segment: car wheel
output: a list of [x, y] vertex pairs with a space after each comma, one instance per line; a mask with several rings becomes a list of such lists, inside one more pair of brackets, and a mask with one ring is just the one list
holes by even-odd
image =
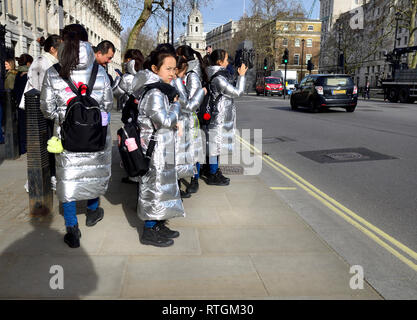
[[410, 98], [410, 92], [409, 88], [402, 88], [399, 92], [399, 99], [401, 103], [411, 103], [412, 98]]
[[298, 107], [296, 103], [295, 104], [295, 99], [293, 99], [292, 96], [290, 100], [291, 110], [292, 110], [294, 111], [298, 109]]
[[257, 91], [256, 90], [256, 95], [259, 96], [261, 94]]
[[346, 107], [346, 112], [350, 112], [350, 113], [355, 111], [356, 107], [357, 106], [350, 106]]
[[388, 100], [393, 103], [396, 103], [398, 100], [398, 90], [395, 88], [391, 88], [389, 91], [388, 96]]

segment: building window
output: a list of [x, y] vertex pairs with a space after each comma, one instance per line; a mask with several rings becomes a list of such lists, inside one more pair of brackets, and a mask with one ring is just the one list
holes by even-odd
[[196, 16], [195, 22], [198, 23], [199, 22], [199, 18], [197, 17]]
[[296, 27], [296, 31], [302, 31], [302, 25], [301, 24], [297, 24]]
[[308, 27], [308, 31], [314, 31], [314, 26], [313, 25], [309, 25]]
[[199, 49], [199, 43], [196, 43], [196, 48]]
[[300, 47], [300, 39], [295, 39], [295, 47]]
[[406, 36], [404, 39], [404, 45], [407, 45], [408, 41], [408, 37]]
[[299, 56], [299, 54], [295, 54], [294, 57], [294, 65], [299, 65], [300, 54]]
[[195, 31], [198, 32], [198, 26], [196, 26]]
[[289, 27], [288, 24], [285, 24], [283, 27], [283, 31], [288, 31]]
[[307, 64], [309, 60], [313, 59], [312, 58], [312, 54], [307, 54], [306, 57], [306, 62], [305, 63]]
[[311, 39], [307, 39], [307, 47], [312, 47], [313, 45], [313, 40]]
[[288, 46], [288, 40], [289, 39], [285, 38], [283, 40], [283, 46]]

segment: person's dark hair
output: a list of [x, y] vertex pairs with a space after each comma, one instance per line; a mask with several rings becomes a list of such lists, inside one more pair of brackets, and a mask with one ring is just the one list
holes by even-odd
[[211, 44], [210, 46], [209, 44], [208, 47], [207, 45], [205, 49], [207, 52], [208, 48], [212, 48]]
[[124, 60], [127, 61], [127, 59], [130, 59], [135, 60], [135, 68], [136, 72], [142, 69], [143, 69], [144, 60], [145, 60], [143, 55], [141, 51], [137, 49], [130, 49], [128, 50], [127, 50], [124, 56]]
[[95, 53], [100, 52], [103, 54], [107, 54], [110, 49], [115, 53], [116, 51], [114, 44], [110, 41], [106, 40], [101, 41], [96, 47], [96, 49]]
[[225, 50], [221, 49], [215, 49], [211, 54], [209, 58], [210, 64], [211, 66], [215, 66], [219, 60], [222, 61], [224, 61], [225, 58], [227, 53]]
[[188, 63], [187, 59], [182, 56], [178, 56], [176, 57], [177, 63], [177, 68], [179, 71], [183, 71], [186, 67], [187, 69]]
[[46, 39], [46, 41], [44, 37], [40, 37], [39, 42], [40, 46], [44, 48], [44, 51], [49, 53], [52, 47], [56, 49], [58, 49], [58, 48], [61, 43], [61, 37], [55, 34], [53, 34]]
[[159, 46], [154, 50], [150, 53], [150, 54], [146, 59], [143, 65], [145, 69], [152, 71], [152, 66], [155, 65], [159, 70], [162, 65], [163, 65], [164, 59], [168, 57], [172, 57], [176, 59], [175, 50], [172, 52], [168, 51], [163, 48], [158, 48]]
[[20, 57], [16, 58], [17, 61], [19, 66], [23, 66], [27, 64], [28, 63], [30, 63], [30, 65], [33, 61], [33, 57], [31, 55], [27, 54], [21, 54]]
[[184, 45], [177, 48], [176, 53], [177, 55], [182, 56], [186, 58], [187, 62], [194, 60], [196, 56], [197, 57], [199, 61], [203, 80], [203, 82], [208, 82], [208, 78], [207, 74], [205, 70], [206, 69], [206, 65], [201, 55], [198, 51], [196, 51], [189, 46], [188, 45]]
[[155, 51], [162, 52], [167, 52], [171, 53], [175, 55], [176, 53], [174, 46], [169, 43], [162, 43], [164, 44], [160, 44], [156, 47]]
[[59, 75], [65, 79], [68, 79], [72, 70], [74, 70], [79, 63], [79, 55], [80, 41], [88, 41], [88, 33], [82, 25], [78, 24], [72, 24], [65, 26], [62, 32], [63, 48], [59, 58], [61, 67]]

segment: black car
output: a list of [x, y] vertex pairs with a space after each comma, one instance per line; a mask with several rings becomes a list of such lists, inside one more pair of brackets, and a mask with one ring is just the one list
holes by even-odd
[[296, 89], [291, 96], [290, 102], [292, 110], [295, 110], [299, 107], [306, 107], [310, 108], [312, 112], [316, 112], [327, 109], [331, 107], [338, 107], [345, 108], [347, 112], [354, 112], [357, 105], [358, 93], [357, 87], [354, 83], [353, 79], [348, 75], [309, 75], [303, 79], [299, 85], [296, 85]]

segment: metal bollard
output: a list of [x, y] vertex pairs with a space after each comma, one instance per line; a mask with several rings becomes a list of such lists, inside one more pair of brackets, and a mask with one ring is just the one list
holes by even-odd
[[5, 90], [3, 100], [3, 116], [5, 120], [5, 130], [4, 134], [5, 140], [5, 159], [15, 159], [19, 158], [19, 151], [18, 128], [17, 114], [16, 103], [14, 97], [11, 90]]
[[51, 178], [49, 164], [49, 155], [47, 149], [48, 133], [47, 122], [40, 110], [40, 91], [33, 89], [25, 94], [26, 121], [27, 127], [27, 163], [28, 173], [29, 195], [29, 209], [31, 215], [46, 215], [53, 211], [53, 194], [51, 188]]

